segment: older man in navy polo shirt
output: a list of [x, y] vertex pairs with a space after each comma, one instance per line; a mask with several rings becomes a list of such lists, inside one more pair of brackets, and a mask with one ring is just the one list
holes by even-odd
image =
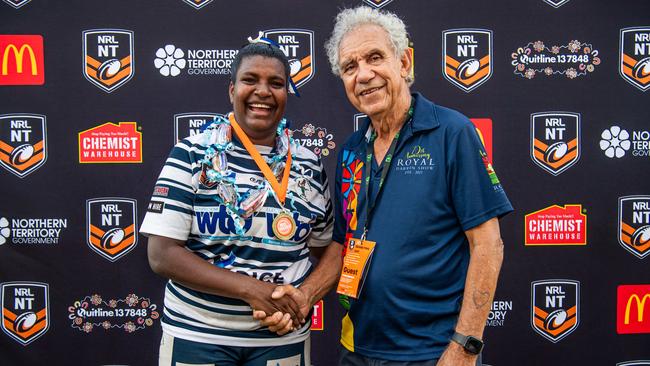
[[480, 364], [483, 331], [495, 290], [503, 256], [503, 247], [497, 219], [513, 210], [486, 156], [485, 150], [471, 122], [460, 113], [434, 104], [421, 95], [410, 91], [412, 65], [407, 48], [407, 35], [404, 23], [394, 14], [365, 7], [344, 10], [338, 14], [332, 35], [326, 45], [333, 72], [341, 77], [348, 98], [355, 108], [369, 117], [346, 142], [339, 154], [336, 181], [336, 204], [334, 242], [346, 243], [346, 256], [351, 254], [350, 243], [368, 243], [367, 261], [358, 266], [362, 272], [358, 288], [351, 290], [342, 283], [352, 281], [352, 276], [342, 275], [338, 288], [348, 312], [343, 320], [341, 365], [418, 365], [459, 366]]

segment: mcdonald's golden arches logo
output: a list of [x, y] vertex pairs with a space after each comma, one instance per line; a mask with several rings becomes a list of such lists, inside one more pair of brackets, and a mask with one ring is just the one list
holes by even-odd
[[650, 284], [641, 284], [639, 285], [620, 285], [617, 289], [617, 333], [621, 334], [650, 333]]
[[44, 54], [43, 37], [40, 35], [0, 35], [0, 85], [43, 85], [45, 81], [44, 74]]

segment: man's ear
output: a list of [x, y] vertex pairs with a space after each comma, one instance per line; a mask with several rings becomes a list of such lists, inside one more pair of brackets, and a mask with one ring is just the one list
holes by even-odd
[[233, 104], [234, 100], [234, 85], [232, 81], [230, 81], [229, 86], [229, 99], [231, 104]]
[[408, 48], [406, 48], [400, 58], [400, 65], [401, 63], [400, 71], [400, 75], [404, 78], [408, 77], [411, 73], [411, 70], [413, 66], [410, 51]]

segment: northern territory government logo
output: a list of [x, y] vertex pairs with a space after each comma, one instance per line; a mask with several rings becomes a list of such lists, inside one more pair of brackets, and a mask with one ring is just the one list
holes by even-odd
[[100, 198], [90, 199], [86, 201], [86, 227], [87, 233], [86, 238], [88, 246], [94, 251], [106, 259], [113, 262], [125, 255], [137, 246], [137, 236], [138, 230], [137, 217], [137, 204], [136, 200], [128, 198]]
[[114, 123], [108, 122], [78, 133], [79, 157], [79, 163], [142, 163], [142, 134], [138, 129], [136, 122], [124, 122]]
[[315, 73], [314, 32], [310, 30], [302, 29], [274, 29], [262, 31], [262, 36], [276, 42], [289, 60], [291, 79], [298, 89], [312, 79]]
[[107, 331], [114, 329], [118, 329], [130, 333], [153, 326], [160, 315], [156, 304], [153, 304], [149, 298], [142, 297], [132, 293], [122, 298], [104, 298], [100, 295], [95, 293], [74, 302], [68, 309], [68, 318], [72, 321], [71, 327], [88, 334], [97, 329]]
[[513, 311], [513, 302], [510, 300], [494, 300], [491, 306], [490, 312], [486, 321], [486, 326], [499, 327], [504, 326], [505, 321], [509, 312]]
[[563, 5], [569, 2], [571, 0], [542, 0], [546, 3], [554, 7], [554, 8], [558, 8]]
[[106, 92], [110, 93], [123, 85], [133, 77], [135, 71], [134, 58], [134, 31], [118, 29], [95, 29], [93, 30], [87, 30], [82, 32], [83, 58], [82, 62], [83, 74], [88, 81]]
[[578, 281], [562, 279], [560, 280], [549, 280], [535, 281], [531, 283], [531, 325], [535, 332], [554, 343], [559, 341], [574, 331], [579, 326], [580, 300], [579, 302], [580, 284]]
[[443, 39], [442, 68], [444, 77], [453, 84], [466, 92], [470, 92], [488, 80], [492, 74], [492, 31], [484, 29], [453, 29], [443, 31]]
[[50, 324], [49, 303], [49, 287], [47, 283], [33, 282], [5, 282], [0, 285], [2, 309], [2, 329], [6, 334], [19, 343], [25, 346], [29, 344], [47, 332]]
[[200, 48], [193, 47], [189, 48], [185, 47], [180, 47], [173, 44], [168, 44], [157, 49], [154, 60], [154, 65], [161, 75], [167, 77], [175, 77], [184, 74], [196, 76], [200, 76], [229, 75], [231, 64], [239, 50], [231, 49], [220, 49], [200, 47]]
[[538, 40], [516, 49], [511, 55], [512, 60], [510, 65], [514, 66], [514, 74], [528, 79], [532, 79], [537, 76], [546, 76], [563, 75], [569, 79], [574, 79], [592, 72], [601, 62], [598, 51], [590, 44], [574, 40], [569, 41], [566, 45], [554, 45], [549, 48], [543, 41]]
[[319, 156], [327, 156], [335, 149], [336, 145], [333, 134], [328, 132], [325, 127], [315, 126], [308, 122], [299, 129], [290, 130], [290, 133], [296, 143], [310, 150], [315, 154]]
[[3, 1], [16, 9], [17, 9], [25, 5], [31, 1], [32, 0], [3, 0]]
[[69, 221], [65, 218], [14, 218], [0, 217], [0, 245], [9, 242], [13, 244], [21, 244], [25, 245], [40, 244], [58, 244], [61, 238], [63, 230], [67, 229]]
[[650, 195], [635, 195], [633, 196], [625, 196], [619, 198], [618, 211], [618, 240], [620, 245], [629, 252], [641, 259], [644, 258], [650, 254]]
[[364, 3], [370, 6], [378, 9], [383, 7], [387, 5], [393, 1], [394, 0], [363, 0]]
[[604, 130], [601, 134], [601, 139], [599, 143], [600, 148], [608, 158], [622, 158], [626, 155], [629, 156], [645, 158], [650, 157], [650, 130], [634, 130], [615, 125]]
[[525, 215], [525, 245], [547, 245], [551, 246], [562, 245], [586, 245], [586, 229], [587, 217], [582, 211], [582, 205], [578, 204], [571, 205], [569, 204], [563, 206], [553, 205], [538, 211]]
[[202, 127], [214, 120], [218, 116], [224, 116], [218, 113], [208, 112], [190, 112], [186, 113], [174, 114], [174, 144], [179, 143], [182, 139], [196, 135], [201, 132]]
[[7, 170], [18, 177], [22, 178], [31, 173], [43, 165], [47, 158], [47, 147], [46, 118], [44, 115], [24, 113], [8, 114], [0, 115], [0, 165]]
[[44, 43], [42, 35], [0, 35], [0, 54], [1, 60], [0, 85], [42, 85], [45, 83], [44, 72]]
[[620, 285], [617, 289], [617, 334], [631, 334], [650, 333], [650, 284], [642, 284], [638, 285]]
[[183, 1], [187, 4], [188, 4], [195, 8], [196, 9], [200, 9], [212, 2], [214, 0], [181, 0]]
[[634, 27], [630, 28], [620, 29], [619, 73], [623, 79], [637, 88], [642, 91], [647, 91], [650, 87], [650, 27]]
[[531, 123], [530, 154], [534, 163], [546, 171], [555, 176], [565, 171], [572, 166], [579, 160], [580, 156], [581, 130], [580, 132], [581, 116], [579, 113], [567, 112], [540, 112], [531, 114]]

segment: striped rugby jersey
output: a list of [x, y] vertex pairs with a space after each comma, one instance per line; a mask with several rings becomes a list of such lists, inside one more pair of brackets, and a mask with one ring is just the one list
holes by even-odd
[[[209, 189], [198, 182], [205, 150], [206, 134], [197, 134], [181, 141], [172, 150], [158, 178], [151, 201], [140, 231], [143, 235], [152, 234], [185, 241], [187, 250], [217, 266], [273, 283], [299, 286], [311, 271], [308, 246], [323, 247], [331, 242], [333, 217], [327, 178], [320, 159], [303, 146], [292, 152], [293, 160], [285, 205], [291, 212], [297, 224], [296, 236], [285, 242], [274, 237], [271, 225], [275, 216], [281, 208], [274, 196], [269, 196], [264, 206], [245, 222], [243, 236], [239, 236], [225, 207], [216, 202], [216, 186]], [[242, 300], [203, 293], [189, 288], [170, 280], [166, 286], [162, 324], [163, 330], [172, 336], [198, 342], [235, 346], [265, 347], [301, 342], [309, 336], [310, 322], [297, 331], [281, 336], [260, 327], [258, 322], [252, 318], [252, 308]], [[236, 184], [240, 194], [258, 186], [265, 178], [243, 146], [233, 133], [234, 149], [228, 153], [228, 166], [236, 175]], [[270, 147], [256, 146], [264, 157], [272, 156]]]

